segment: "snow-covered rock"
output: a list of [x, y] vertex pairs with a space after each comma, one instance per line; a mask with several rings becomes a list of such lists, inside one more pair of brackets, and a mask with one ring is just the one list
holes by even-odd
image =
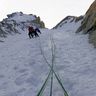
[[[0, 22], [0, 36], [5, 37], [6, 37], [7, 34], [21, 33], [21, 31], [20, 30], [23, 30], [30, 25], [37, 27], [44, 28], [45, 26], [44, 22], [42, 21], [41, 21], [40, 17], [38, 17], [35, 15], [30, 14], [28, 15], [29, 14], [24, 14], [21, 12], [17, 12], [7, 15], [8, 18], [2, 19], [4, 20]], [[17, 29], [21, 29], [19, 30]]]
[[66, 17], [53, 28], [56, 29], [62, 29], [62, 27], [65, 31], [65, 29], [68, 30], [74, 30], [75, 31], [81, 24], [81, 22], [83, 18], [83, 16], [78, 17], [74, 16], [68, 16]]

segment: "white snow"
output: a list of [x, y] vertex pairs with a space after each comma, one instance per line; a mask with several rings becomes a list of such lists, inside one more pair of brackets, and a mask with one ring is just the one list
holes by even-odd
[[80, 20], [76, 22], [75, 19], [77, 18], [73, 17], [69, 17], [69, 18], [63, 21], [58, 25], [56, 29], [66, 30], [68, 32], [72, 31], [75, 32], [76, 31], [78, 27], [80, 27], [82, 20]]
[[33, 15], [22, 14], [19, 12], [17, 12], [14, 16], [9, 19], [10, 20], [15, 20], [17, 23], [22, 22], [32, 21], [36, 19]]
[[[70, 96], [96, 96], [96, 50], [92, 45], [88, 43], [88, 35], [76, 34], [75, 33], [73, 29], [68, 30], [68, 28], [64, 29], [62, 28], [60, 29], [53, 30], [43, 29], [41, 30], [42, 34], [40, 34], [40, 39], [38, 38], [29, 39], [27, 35], [27, 30], [23, 32], [20, 32], [23, 34], [19, 34], [12, 36], [8, 36], [8, 38], [6, 38], [4, 43], [0, 43], [0, 96], [36, 96], [36, 95], [44, 82], [45, 79], [50, 69], [44, 60], [40, 50], [40, 42], [41, 40], [41, 45], [44, 52], [49, 62], [50, 62], [51, 58], [51, 54], [50, 45], [51, 47], [50, 35], [52, 35], [56, 45], [56, 55], [54, 68], [58, 73], [60, 76], [64, 86]], [[54, 76], [54, 83], [53, 96], [63, 96], [63, 93], [61, 88], [60, 87]], [[47, 90], [45, 90], [44, 96], [49, 96], [48, 91], [49, 93], [50, 81], [48, 84]]]

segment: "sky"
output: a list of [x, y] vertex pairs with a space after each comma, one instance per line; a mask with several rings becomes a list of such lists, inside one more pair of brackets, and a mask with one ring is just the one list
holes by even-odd
[[51, 28], [53, 27], [63, 19], [67, 16], [69, 15], [76, 16], [84, 15], [88, 9], [90, 5], [91, 5], [94, 0], [0, 0], [0, 21], [2, 21], [5, 17], [6, 19], [7, 14], [10, 14], [14, 12], [20, 12], [20, 11], [26, 14], [33, 14], [39, 16], [40, 16], [41, 20], [44, 21], [45, 25], [47, 28]]

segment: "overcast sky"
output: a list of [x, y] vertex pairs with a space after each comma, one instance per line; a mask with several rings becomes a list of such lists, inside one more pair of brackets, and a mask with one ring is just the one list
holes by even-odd
[[11, 14], [11, 13], [15, 12], [19, 11], [18, 12], [22, 11], [24, 13], [29, 14], [33, 14], [41, 17], [41, 19], [45, 22], [46, 26], [46, 27], [51, 28], [53, 27], [65, 17], [69, 15], [80, 16], [80, 15], [84, 15], [87, 10], [94, 0], [0, 0], [0, 20], [1, 20], [6, 17], [7, 14]]

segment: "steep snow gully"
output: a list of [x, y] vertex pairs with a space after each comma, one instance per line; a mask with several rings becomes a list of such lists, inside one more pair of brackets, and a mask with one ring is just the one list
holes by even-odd
[[[18, 34], [13, 36], [8, 36], [3, 43], [0, 43], [0, 96], [36, 96], [41, 87], [45, 80], [48, 74], [50, 69], [44, 60], [40, 50], [40, 42], [45, 55], [49, 63], [51, 60], [51, 46], [50, 35], [52, 35], [55, 42], [56, 48], [54, 68], [59, 75], [62, 81], [65, 88], [70, 96], [96, 96], [96, 50], [92, 45], [88, 43], [88, 37], [87, 35], [77, 34], [74, 32], [70, 30], [59, 30], [61, 29], [53, 30], [43, 29], [41, 30], [42, 34], [40, 34], [40, 39], [38, 38], [29, 39], [26, 31], [22, 32], [22, 34]], [[53, 80], [54, 78], [53, 85], [53, 96], [64, 96], [63, 92], [57, 81], [54, 75]], [[50, 82], [49, 82], [43, 94], [45, 96], [49, 96]]]

